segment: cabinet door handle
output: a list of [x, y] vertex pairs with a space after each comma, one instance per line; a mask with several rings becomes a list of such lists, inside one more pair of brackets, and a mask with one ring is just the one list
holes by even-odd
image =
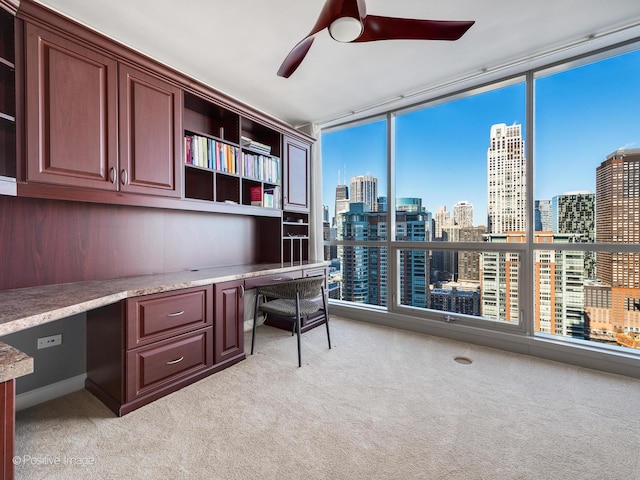
[[244, 296], [245, 291], [244, 286], [245, 285], [240, 285], [240, 298], [243, 298]]
[[167, 317], [176, 317], [184, 314], [185, 312], [184, 310], [173, 313], [167, 314]]
[[116, 180], [116, 174], [114, 166], [109, 169], [109, 181], [113, 184], [115, 184]]
[[122, 169], [121, 172], [121, 178], [120, 178], [122, 185], [127, 185], [128, 183], [128, 173], [126, 169]]
[[184, 359], [184, 356], [181, 356], [181, 357], [175, 360], [166, 362], [166, 365], [172, 365], [176, 364], [180, 362]]

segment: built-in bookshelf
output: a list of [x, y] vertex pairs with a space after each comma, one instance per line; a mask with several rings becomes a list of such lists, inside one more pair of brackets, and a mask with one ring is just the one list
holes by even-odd
[[[281, 137], [280, 133], [193, 94], [184, 93], [184, 132], [185, 198], [190, 199], [254, 207], [261, 209], [278, 210], [282, 209], [281, 190], [282, 177], [281, 144]], [[255, 214], [260, 216], [260, 209]]]
[[14, 16], [0, 8], [0, 179], [15, 179], [16, 173], [16, 107], [15, 84], [15, 48], [14, 25]]

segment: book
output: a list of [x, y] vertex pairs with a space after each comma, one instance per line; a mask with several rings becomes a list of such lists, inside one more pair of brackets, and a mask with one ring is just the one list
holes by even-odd
[[280, 187], [275, 186], [277, 187], [265, 188], [263, 192], [263, 207], [268, 208], [279, 208], [280, 204]]
[[262, 188], [258, 186], [253, 186], [255, 187], [250, 187], [250, 197], [251, 205], [254, 206], [263, 206], [263, 192]]

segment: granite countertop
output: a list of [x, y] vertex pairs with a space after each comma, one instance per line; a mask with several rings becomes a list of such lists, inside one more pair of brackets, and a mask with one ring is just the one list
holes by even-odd
[[9, 345], [0, 342], [0, 383], [1, 383], [29, 374], [33, 372], [34, 366], [33, 358], [29, 356]]
[[[281, 263], [219, 267], [169, 273], [148, 275], [107, 280], [48, 285], [0, 291], [0, 336], [15, 332], [114, 303], [126, 298], [199, 286], [228, 281], [299, 270], [303, 267], [326, 266], [328, 262], [309, 262], [288, 267]], [[0, 357], [0, 365], [6, 364]]]

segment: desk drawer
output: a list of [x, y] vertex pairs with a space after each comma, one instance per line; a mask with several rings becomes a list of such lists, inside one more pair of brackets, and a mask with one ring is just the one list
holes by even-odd
[[213, 365], [213, 328], [206, 328], [195, 332], [189, 333], [176, 338], [127, 352], [127, 401], [131, 401], [136, 397], [171, 383], [181, 378]]
[[245, 290], [249, 290], [255, 288], [259, 286], [291, 280], [299, 278], [302, 276], [302, 272], [298, 270], [299, 271], [292, 271], [281, 274], [266, 275], [262, 276], [249, 278], [245, 279]]
[[188, 289], [133, 298], [127, 300], [127, 349], [135, 348], [203, 327], [212, 324], [213, 319], [212, 306], [212, 286]]

